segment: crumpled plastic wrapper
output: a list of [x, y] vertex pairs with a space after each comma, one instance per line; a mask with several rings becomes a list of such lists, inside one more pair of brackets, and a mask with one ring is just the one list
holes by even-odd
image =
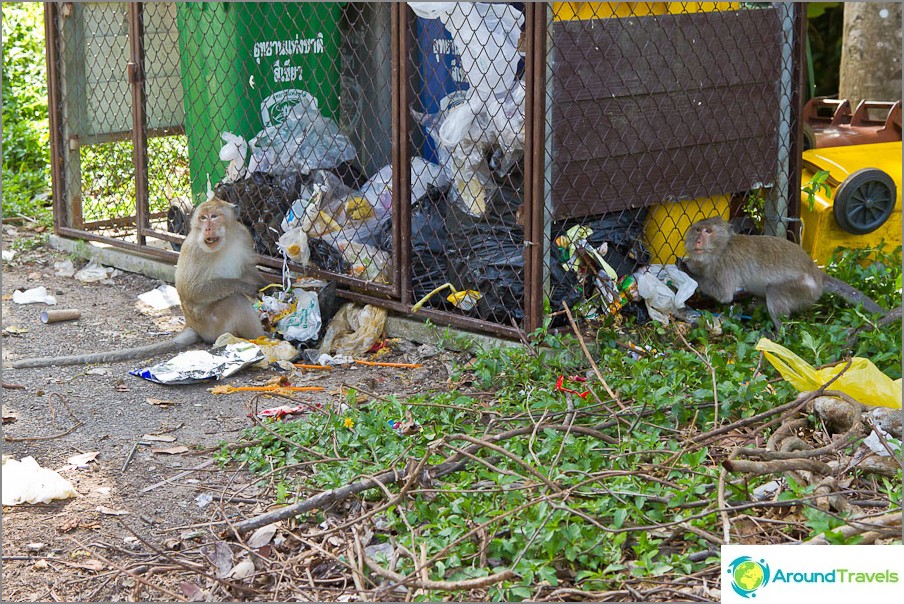
[[49, 294], [44, 286], [39, 286], [26, 290], [17, 290], [13, 292], [13, 302], [17, 304], [23, 304], [44, 303], [50, 305], [56, 305], [56, 299], [53, 295]]
[[2, 506], [9, 506], [17, 505], [21, 503], [47, 503], [56, 499], [65, 499], [78, 496], [72, 484], [55, 471], [41, 467], [33, 457], [27, 456], [20, 461], [13, 459], [5, 459], [2, 465]]
[[169, 360], [146, 368], [130, 371], [130, 374], [154, 382], [167, 385], [188, 384], [221, 379], [232, 375], [250, 365], [261, 361], [265, 356], [258, 345], [248, 342], [238, 342], [219, 349], [215, 348], [209, 351], [194, 350], [181, 353]]

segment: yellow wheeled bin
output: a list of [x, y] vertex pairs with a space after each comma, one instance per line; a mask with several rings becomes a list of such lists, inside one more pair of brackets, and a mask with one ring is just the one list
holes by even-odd
[[857, 249], [875, 247], [884, 241], [886, 251], [902, 244], [901, 196], [902, 142], [889, 142], [813, 149], [803, 152], [802, 185], [806, 186], [818, 171], [824, 170], [830, 172], [827, 181], [829, 192], [819, 191], [813, 195], [812, 208], [806, 192], [801, 195], [802, 246], [818, 264], [825, 265], [838, 247]]

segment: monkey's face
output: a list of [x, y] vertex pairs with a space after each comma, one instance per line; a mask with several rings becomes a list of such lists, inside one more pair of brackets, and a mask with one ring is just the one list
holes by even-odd
[[714, 252], [723, 247], [725, 242], [731, 233], [730, 226], [719, 218], [710, 218], [698, 222], [691, 227], [688, 232], [685, 239], [685, 245], [687, 252], [693, 256], [698, 256]]
[[234, 221], [230, 210], [222, 204], [208, 203], [198, 206], [192, 221], [192, 230], [196, 232], [201, 244], [201, 249], [211, 252], [216, 252], [226, 244], [227, 225]]

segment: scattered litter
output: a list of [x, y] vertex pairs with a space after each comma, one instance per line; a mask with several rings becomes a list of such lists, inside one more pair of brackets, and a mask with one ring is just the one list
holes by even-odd
[[49, 294], [43, 285], [23, 291], [19, 290], [14, 291], [13, 296], [13, 302], [17, 304], [21, 304], [44, 303], [50, 305], [55, 305], [56, 301], [55, 297]]
[[80, 319], [80, 310], [76, 309], [60, 309], [58, 310], [53, 310], [43, 311], [40, 318], [42, 322], [46, 324]]
[[[276, 340], [263, 336], [250, 341], [259, 347], [264, 357], [256, 366], [264, 369], [273, 363], [277, 363], [281, 361], [292, 361], [298, 354], [298, 350], [290, 342], [283, 340]], [[227, 333], [220, 336], [214, 343], [214, 348], [217, 348], [232, 344], [249, 341], [232, 335]]]
[[[321, 353], [355, 356], [366, 353], [380, 337], [383, 332], [387, 311], [372, 305], [359, 306], [350, 303], [343, 306], [335, 315], [327, 328], [319, 349]], [[318, 364], [327, 364], [319, 360]]]
[[279, 393], [302, 392], [312, 392], [323, 391], [325, 388], [318, 386], [302, 386], [280, 385], [250, 386], [241, 386], [221, 385], [207, 389], [210, 393], [215, 395], [224, 394], [231, 394], [237, 392], [270, 392]]
[[27, 328], [23, 328], [15, 326], [9, 326], [4, 328], [2, 332], [5, 335], [18, 335], [23, 334], [28, 332]]
[[[863, 404], [898, 409], [902, 409], [902, 400], [901, 379], [893, 380], [878, 369], [870, 360], [860, 357], [852, 357], [850, 368], [831, 384], [831, 389], [843, 392]], [[786, 348], [766, 338], [761, 338], [756, 347], [789, 383], [801, 392], [819, 389], [846, 368], [847, 362], [817, 370], [811, 365]]]
[[[585, 399], [590, 394], [590, 390], [588, 390], [581, 392], [564, 386], [565, 376], [560, 375], [557, 380], [555, 388], [558, 391], [574, 394], [583, 399]], [[587, 381], [586, 378], [579, 376], [571, 376], [566, 379], [571, 381], [575, 381], [583, 383]]]
[[296, 363], [292, 366], [299, 369], [312, 370], [322, 370], [331, 371], [333, 366], [328, 365], [308, 364]]
[[36, 542], [34, 543], [29, 543], [25, 545], [25, 550], [31, 552], [38, 552], [42, 550], [46, 547], [45, 543]]
[[121, 274], [118, 270], [111, 267], [104, 267], [92, 259], [84, 268], [75, 273], [74, 278], [83, 283], [93, 283], [98, 282], [102, 284], [109, 285], [113, 284], [112, 278]]
[[648, 312], [653, 319], [665, 325], [669, 324], [670, 316], [681, 315], [687, 301], [696, 290], [698, 284], [693, 279], [674, 265], [651, 264], [633, 275], [636, 280], [636, 287], [638, 295], [645, 301]]
[[409, 417], [406, 421], [390, 420], [388, 422], [389, 427], [399, 435], [402, 436], [410, 436], [421, 431], [421, 426]]
[[[863, 444], [867, 446], [874, 454], [885, 457], [890, 456], [889, 452], [883, 444], [877, 433], [873, 431], [863, 440]], [[897, 453], [901, 450], [901, 443], [890, 434], [876, 425], [875, 430], [879, 431], [885, 439], [891, 449]]]
[[[257, 418], [281, 418], [285, 416], [303, 413], [311, 410], [311, 405], [296, 405], [294, 406], [284, 405], [262, 410], [257, 413]], [[319, 407], [319, 404], [314, 404], [315, 407]], [[249, 412], [249, 418], [251, 415]]]
[[341, 355], [317, 354], [316, 351], [312, 351], [316, 356], [316, 361], [318, 365], [324, 366], [340, 366], [353, 364], [355, 360], [351, 357], [346, 355]]
[[180, 305], [180, 302], [177, 290], [172, 286], [168, 284], [163, 284], [154, 289], [139, 295], [138, 298], [141, 302], [149, 306], [155, 310], [163, 310]]
[[11, 262], [17, 253], [13, 250], [2, 250], [2, 260], [6, 262]]
[[7, 506], [17, 505], [23, 503], [47, 503], [56, 499], [66, 499], [77, 495], [73, 485], [56, 472], [40, 466], [33, 457], [27, 456], [20, 461], [13, 459], [4, 459], [2, 466], [2, 505]]
[[127, 515], [130, 513], [125, 510], [118, 510], [103, 506], [99, 506], [95, 509], [100, 513], [106, 515], [118, 516]]
[[187, 384], [219, 379], [231, 376], [246, 367], [263, 359], [264, 355], [258, 346], [249, 342], [240, 342], [209, 351], [194, 350], [181, 353], [168, 361], [146, 368], [131, 371], [129, 374], [162, 384]]
[[55, 262], [53, 266], [54, 266], [55, 274], [62, 277], [72, 277], [76, 274], [76, 270], [71, 259], [68, 258], [61, 261]]
[[423, 365], [419, 363], [408, 363], [386, 362], [359, 360], [355, 359], [353, 363], [361, 365], [381, 367], [404, 368], [419, 368]]
[[763, 501], [771, 499], [781, 489], [781, 483], [778, 481], [770, 481], [754, 489], [752, 496], [754, 501]]
[[202, 509], [209, 505], [213, 500], [213, 496], [208, 493], [202, 493], [195, 498], [195, 502], [198, 507]]

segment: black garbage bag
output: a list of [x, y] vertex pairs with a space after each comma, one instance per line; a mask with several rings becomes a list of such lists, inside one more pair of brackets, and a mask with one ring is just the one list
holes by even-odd
[[[424, 195], [411, 206], [411, 273], [412, 291], [416, 302], [437, 288], [448, 282], [447, 241], [446, 219], [447, 213], [449, 187], [439, 188], [430, 186]], [[392, 252], [392, 217], [381, 225], [376, 237], [378, 248], [388, 252]], [[428, 305], [445, 309], [452, 308], [443, 295], [438, 295], [428, 300]]]
[[604, 258], [620, 277], [632, 273], [639, 267], [649, 264], [651, 256], [642, 239], [647, 212], [646, 208], [608, 213], [592, 221], [582, 220], [567, 220], [557, 223], [553, 227], [552, 241], [564, 234], [576, 224], [584, 224], [592, 230], [592, 234], [586, 239], [596, 249], [604, 243], [608, 243], [608, 250]]
[[214, 194], [219, 198], [236, 205], [239, 211], [239, 220], [250, 228], [256, 251], [261, 254], [279, 257], [280, 253], [276, 243], [282, 233], [281, 223], [292, 203], [299, 197], [304, 182], [301, 174], [289, 174], [279, 177], [266, 173], [256, 172], [243, 179], [228, 183], [218, 183], [214, 188]]
[[457, 204], [452, 204], [447, 213], [448, 237], [448, 257], [450, 282], [458, 290], [478, 290], [482, 296], [470, 314], [482, 319], [507, 324], [513, 319], [519, 322], [524, 318], [524, 229], [517, 223], [516, 214], [523, 201], [523, 196], [519, 190], [505, 184], [491, 188], [485, 213], [480, 216], [473, 216]]

